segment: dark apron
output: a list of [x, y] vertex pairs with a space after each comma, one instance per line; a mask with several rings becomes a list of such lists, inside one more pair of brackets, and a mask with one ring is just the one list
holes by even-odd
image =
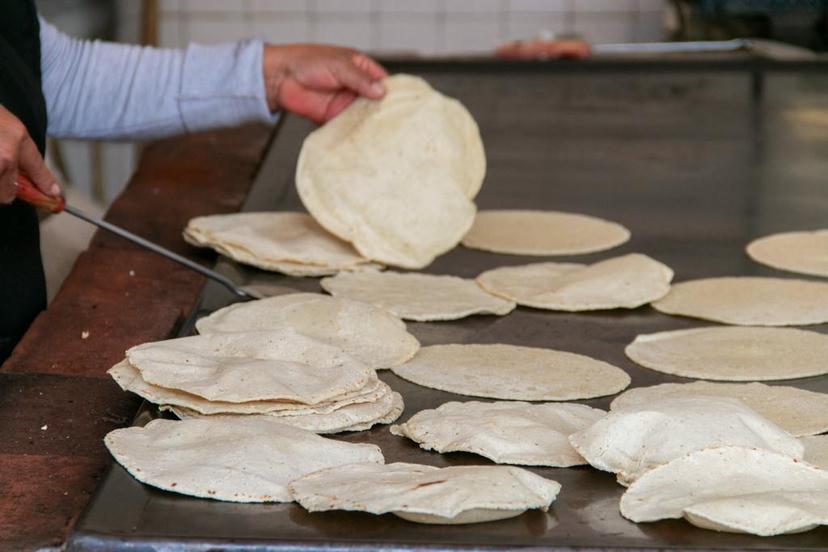
[[[0, 364], [4, 361], [36, 316], [46, 305], [46, 287], [40, 253], [38, 218], [33, 207], [18, 201], [8, 206], [0, 206]], [[32, 0], [2, 0], [0, 19], [0, 104], [22, 121], [43, 155], [45, 148], [47, 119], [45, 101], [41, 90], [40, 39], [36, 8]]]

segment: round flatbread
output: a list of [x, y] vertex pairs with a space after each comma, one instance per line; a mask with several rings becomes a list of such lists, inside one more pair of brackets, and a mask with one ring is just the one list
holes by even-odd
[[697, 396], [711, 396], [728, 397], [740, 400], [757, 413], [793, 435], [800, 436], [819, 434], [828, 431], [828, 394], [814, 392], [788, 386], [771, 386], [760, 383], [719, 383], [698, 381], [690, 383], [668, 383], [647, 387], [629, 389], [614, 399], [610, 406], [611, 410], [639, 405], [646, 405], [655, 401]]
[[823, 470], [828, 470], [828, 435], [803, 436], [800, 440], [804, 446], [805, 450], [803, 459], [807, 462]]
[[500, 464], [564, 467], [586, 464], [585, 460], [574, 450], [568, 440], [569, 435], [590, 426], [607, 413], [581, 404], [534, 404], [523, 402], [471, 402], [448, 402], [435, 409], [419, 411], [405, 423], [389, 428], [392, 434], [406, 437], [420, 444], [421, 448], [443, 453], [460, 451], [478, 454]]
[[144, 426], [114, 430], [105, 437], [104, 442], [116, 461], [139, 481], [158, 488], [187, 495], [233, 502], [291, 502], [287, 484], [305, 474], [330, 467], [357, 462], [370, 463], [384, 463], [383, 455], [377, 446], [369, 444], [352, 444], [324, 438], [310, 432], [285, 425], [268, 416], [246, 416], [238, 418], [221, 417], [180, 421], [157, 419]]
[[593, 467], [616, 474], [620, 484], [627, 485], [649, 470], [693, 451], [712, 447], [734, 445], [767, 449], [799, 459], [803, 457], [803, 445], [794, 437], [771, 422], [763, 418], [740, 401], [723, 397], [693, 396], [681, 398], [672, 397], [613, 410], [590, 427], [570, 436], [570, 443]]
[[781, 454], [766, 450], [740, 447], [721, 447], [696, 451], [651, 470], [634, 482], [621, 498], [620, 509], [623, 516], [637, 523], [683, 517], [696, 526], [719, 531], [738, 532], [767, 536], [800, 532], [828, 522], [828, 472]]
[[639, 335], [625, 350], [626, 355], [638, 364], [660, 372], [686, 377], [716, 380], [740, 381], [780, 380], [815, 376], [828, 373], [828, 335], [790, 328], [746, 327], [707, 327]]
[[748, 245], [746, 251], [751, 258], [760, 263], [779, 269], [804, 274], [828, 277], [828, 229], [806, 232], [792, 232], [776, 234], [757, 239]]
[[283, 416], [328, 413], [348, 405], [373, 401], [386, 392], [379, 380], [372, 380], [363, 388], [357, 391], [343, 394], [331, 400], [311, 405], [290, 401], [253, 401], [237, 403], [210, 400], [178, 390], [165, 388], [147, 383], [136, 369], [125, 359], [111, 368], [108, 373], [124, 391], [132, 392], [157, 405], [165, 405], [193, 411], [205, 415], [232, 414], [267, 414], [271, 416]]
[[516, 307], [515, 303], [487, 293], [472, 280], [452, 276], [412, 273], [380, 272], [374, 273], [343, 273], [321, 280], [321, 286], [332, 295], [369, 303], [386, 310], [404, 319], [418, 321], [439, 321], [460, 319], [473, 314], [485, 314], [506, 315]]
[[[400, 394], [392, 391], [387, 385], [382, 384], [385, 388], [385, 392], [374, 401], [350, 404], [327, 413], [314, 413], [279, 416], [278, 420], [282, 423], [318, 434], [329, 434], [355, 430], [351, 428], [369, 429], [372, 425], [389, 423], [396, 420], [404, 409], [404, 403]], [[170, 411], [180, 419], [207, 418], [216, 417], [212, 415], [204, 415], [190, 409], [174, 406], [164, 405], [159, 408], [163, 411]], [[223, 416], [240, 417], [244, 415], [227, 415]]]
[[378, 467], [374, 463], [348, 465], [313, 473], [294, 481], [289, 487], [292, 498], [310, 512], [337, 510], [362, 511], [374, 514], [392, 513], [410, 521], [439, 524], [473, 523], [514, 517], [530, 509], [547, 510], [561, 489], [559, 483], [541, 477], [521, 468], [502, 466], [457, 466], [444, 468], [406, 463], [396, 463]]
[[170, 389], [176, 389], [208, 400], [240, 403], [252, 401], [277, 400], [314, 404], [331, 400], [343, 394], [360, 390], [376, 378], [376, 372], [337, 348], [290, 331], [200, 335], [144, 344], [130, 349], [126, 353], [130, 364], [141, 373], [142, 378], [148, 383]]
[[255, 212], [204, 216], [191, 219], [184, 231], [185, 240], [196, 246], [212, 248], [218, 252], [239, 262], [264, 269], [294, 274], [299, 271], [304, 275], [319, 275], [336, 273], [341, 270], [353, 270], [370, 262], [357, 253], [353, 246], [326, 231], [306, 213], [292, 212]]
[[258, 331], [281, 331], [288, 329], [339, 348], [374, 369], [388, 368], [400, 364], [413, 357], [420, 346], [416, 338], [406, 331], [405, 323], [389, 312], [364, 302], [313, 293], [295, 293], [260, 300], [233, 304], [197, 321], [196, 328], [200, 334]]
[[479, 190], [485, 173], [485, 155], [477, 126], [468, 111], [458, 102], [435, 91], [422, 79], [406, 75], [396, 75], [385, 79], [386, 95], [379, 101], [358, 98], [341, 114], [305, 138], [297, 163], [296, 178], [297, 189], [304, 206], [325, 229], [353, 245], [365, 257], [386, 264], [408, 268], [423, 268], [439, 255], [454, 247], [471, 226], [476, 209], [471, 200]]
[[614, 394], [629, 386], [630, 378], [623, 370], [604, 362], [582, 355], [554, 350], [499, 344], [455, 344], [424, 347], [411, 361], [391, 369], [398, 376], [422, 386], [464, 395], [510, 400], [539, 401], [563, 401], [584, 399]]
[[595, 217], [580, 214], [552, 211], [520, 210], [486, 210], [478, 213], [470, 230], [463, 238], [462, 244], [469, 248], [508, 254], [531, 255], [569, 255], [590, 253], [609, 249], [625, 243], [630, 237], [630, 232], [619, 224]]
[[652, 303], [653, 307], [664, 313], [704, 319], [733, 325], [776, 326], [818, 324], [828, 322], [828, 283], [801, 280], [758, 277], [723, 277], [688, 281], [675, 284], [664, 298]]
[[636, 308], [662, 297], [668, 293], [673, 275], [671, 268], [645, 255], [631, 254], [588, 265], [549, 262], [498, 268], [484, 272], [477, 277], [476, 282], [488, 292], [525, 306], [544, 309], [567, 311], [582, 311], [621, 308]]

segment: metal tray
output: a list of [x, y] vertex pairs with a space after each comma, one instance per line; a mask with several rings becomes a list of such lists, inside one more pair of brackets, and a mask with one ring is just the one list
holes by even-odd
[[[828, 159], [828, 147], [818, 134], [802, 133], [803, 121], [789, 116], [799, 106], [825, 105], [828, 77], [788, 75], [769, 78], [762, 105], [750, 93], [750, 75], [738, 73], [560, 75], [536, 71], [484, 72], [478, 67], [471, 71], [425, 73], [435, 86], [463, 100], [479, 121], [487, 148], [489, 170], [478, 204], [482, 208], [539, 208], [581, 212], [619, 221], [632, 230], [632, 242], [609, 252], [571, 258], [586, 262], [634, 251], [644, 252], [674, 267], [678, 281], [705, 276], [753, 274], [792, 276], [760, 267], [746, 257], [742, 249], [750, 239], [770, 232], [824, 226], [828, 217], [828, 192], [820, 159]], [[513, 519], [469, 526], [423, 526], [387, 516], [340, 512], [309, 514], [294, 504], [239, 505], [185, 497], [143, 486], [114, 464], [66, 544], [69, 550], [151, 549], [314, 550], [384, 549], [388, 550], [540, 548], [549, 549], [819, 549], [828, 545], [828, 527], [784, 537], [764, 538], [699, 530], [680, 520], [641, 524], [628, 523], [617, 511], [622, 490], [611, 475], [588, 468], [532, 470], [564, 485], [550, 512], [530, 512]], [[624, 358], [623, 347], [639, 333], [703, 326], [704, 322], [666, 316], [647, 307], [626, 311], [567, 314], [520, 308], [506, 317], [479, 316], [445, 323], [412, 323], [408, 326], [424, 345], [443, 343], [499, 342], [561, 349], [586, 354], [620, 366], [631, 374], [633, 387], [684, 380], [641, 368]], [[293, 210], [302, 208], [293, 185], [294, 160], [311, 125], [291, 117], [282, 126], [248, 200], [246, 210]], [[487, 464], [484, 458], [462, 452], [444, 455], [423, 451], [410, 441], [392, 436], [385, 425], [365, 432], [336, 436], [345, 441], [378, 443], [388, 460], [440, 465]], [[538, 258], [498, 255], [458, 248], [440, 258], [426, 271], [469, 277], [494, 266], [532, 262]], [[406, 398], [405, 418], [420, 410], [463, 397], [415, 386], [385, 371], [380, 377]], [[221, 261], [218, 268], [247, 283], [268, 282], [303, 291], [319, 291], [317, 279], [290, 279]], [[232, 300], [219, 286], [207, 285], [200, 313], [212, 311]], [[780, 382], [828, 393], [828, 376]], [[592, 406], [606, 408], [610, 398], [583, 401]]]

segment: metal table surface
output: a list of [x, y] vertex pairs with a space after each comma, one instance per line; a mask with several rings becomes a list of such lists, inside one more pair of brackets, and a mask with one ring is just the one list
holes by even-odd
[[[611, 251], [568, 258], [586, 262], [634, 251], [648, 254], [675, 268], [677, 281], [718, 275], [765, 275], [796, 277], [753, 264], [742, 249], [754, 237], [777, 231], [825, 227], [828, 222], [828, 75], [818, 73], [769, 75], [761, 104], [750, 96], [750, 76], [739, 72], [634, 74], [626, 73], [563, 75], [543, 72], [447, 71], [423, 72], [436, 87], [462, 100], [478, 120], [487, 149], [488, 176], [477, 202], [480, 208], [545, 208], [586, 213], [621, 222], [633, 232], [631, 242]], [[534, 511], [510, 520], [467, 526], [424, 526], [385, 516], [343, 512], [309, 514], [294, 504], [242, 505], [179, 496], [144, 486], [115, 464], [67, 543], [69, 550], [150, 549], [246, 549], [267, 550], [344, 549], [474, 549], [528, 547], [563, 549], [816, 549], [828, 547], [828, 527], [796, 535], [765, 538], [700, 530], [681, 520], [634, 524], [619, 516], [618, 502], [623, 490], [610, 475], [587, 467], [532, 470], [562, 483], [562, 492], [548, 513]], [[647, 370], [626, 359], [622, 348], [638, 334], [706, 325], [702, 321], [666, 316], [646, 307], [633, 310], [568, 314], [520, 308], [506, 317], [478, 316], [454, 322], [408, 324], [423, 344], [504, 342], [584, 353], [624, 368], [632, 376], [632, 387], [671, 381], [692, 381]], [[301, 210], [293, 182], [294, 163], [303, 139], [312, 126], [295, 118], [284, 120], [247, 202], [246, 210]], [[338, 435], [337, 440], [378, 443], [389, 462], [404, 461], [437, 465], [486, 464], [488, 460], [466, 453], [439, 454], [423, 451], [410, 441], [390, 435], [385, 425], [366, 432]], [[539, 259], [494, 254], [458, 248], [441, 257], [425, 271], [471, 277], [490, 267], [531, 262]], [[465, 397], [422, 388], [383, 371], [381, 377], [406, 398], [403, 420], [420, 410]], [[287, 278], [221, 261], [220, 268], [240, 280], [275, 282], [295, 290], [320, 291], [317, 280]], [[213, 310], [232, 300], [219, 286], [207, 285], [201, 313]], [[779, 382], [828, 393], [828, 376]], [[583, 402], [606, 409], [610, 397]], [[828, 333], [825, 325], [811, 328]]]

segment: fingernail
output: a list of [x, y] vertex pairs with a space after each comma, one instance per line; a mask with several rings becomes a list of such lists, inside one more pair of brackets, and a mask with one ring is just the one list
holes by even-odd
[[60, 188], [58, 184], [54, 182], [50, 188], [50, 194], [54, 196], [56, 196], [60, 194]]
[[381, 82], [377, 81], [370, 86], [370, 91], [374, 94], [379, 96], [385, 93], [385, 87]]

